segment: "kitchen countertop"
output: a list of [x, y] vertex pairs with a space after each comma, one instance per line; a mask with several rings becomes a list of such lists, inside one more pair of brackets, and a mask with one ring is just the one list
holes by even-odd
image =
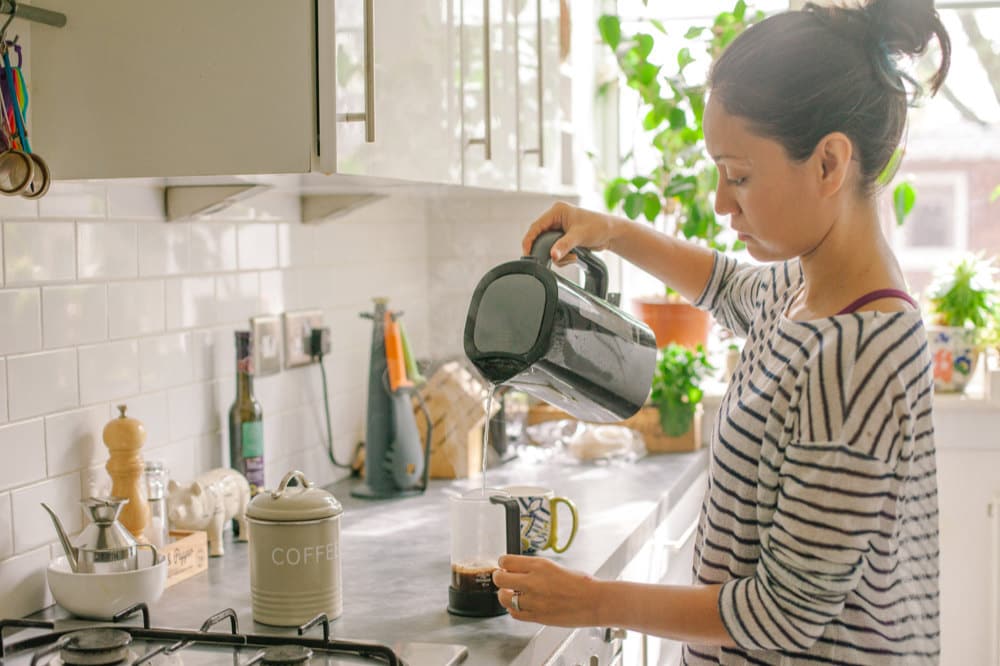
[[[433, 481], [423, 496], [378, 501], [354, 499], [349, 491], [359, 481], [347, 479], [327, 487], [344, 505], [341, 533], [344, 614], [331, 624], [331, 637], [349, 640], [369, 640], [395, 646], [412, 641], [466, 645], [470, 653], [466, 663], [480, 666], [539, 663], [558, 647], [572, 630], [519, 622], [505, 615], [493, 618], [461, 618], [446, 613], [450, 575], [449, 495], [477, 486], [477, 480]], [[517, 484], [546, 485], [577, 503], [581, 524], [573, 544], [564, 555], [545, 555], [565, 566], [603, 578], [616, 578], [708, 463], [705, 449], [694, 453], [649, 456], [633, 464], [607, 466], [536, 464], [516, 459], [488, 472], [490, 486]], [[247, 544], [228, 540], [224, 557], [210, 559], [208, 571], [171, 587], [150, 610], [153, 626], [196, 628], [207, 617], [228, 606], [237, 611], [241, 632], [280, 633], [284, 630], [252, 622]], [[32, 617], [66, 617], [65, 611], [52, 607]]]

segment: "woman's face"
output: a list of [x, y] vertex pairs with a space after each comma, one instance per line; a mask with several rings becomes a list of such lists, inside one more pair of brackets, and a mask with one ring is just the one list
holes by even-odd
[[731, 225], [754, 258], [761, 261], [779, 261], [804, 255], [817, 247], [829, 231], [831, 223], [823, 213], [818, 180], [823, 171], [816, 155], [802, 162], [792, 161], [778, 142], [752, 133], [744, 119], [728, 114], [719, 100], [712, 96], [707, 104], [704, 117], [704, 131], [707, 148], [719, 171], [719, 182], [716, 192], [715, 210], [718, 214], [731, 216]]

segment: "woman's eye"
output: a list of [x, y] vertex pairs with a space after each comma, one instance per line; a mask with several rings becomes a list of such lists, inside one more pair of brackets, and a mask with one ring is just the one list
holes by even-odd
[[745, 184], [747, 180], [747, 177], [739, 177], [735, 178], [727, 178], [727, 183], [732, 186], [739, 186]]

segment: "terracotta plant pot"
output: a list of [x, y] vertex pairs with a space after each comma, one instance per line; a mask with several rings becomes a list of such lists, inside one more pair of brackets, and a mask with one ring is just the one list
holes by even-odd
[[927, 327], [928, 343], [932, 360], [935, 391], [942, 392], [963, 392], [976, 367], [977, 360], [981, 351], [977, 343], [977, 330], [970, 328], [931, 325]]
[[655, 336], [658, 348], [662, 348], [672, 342], [694, 349], [699, 345], [706, 346], [711, 326], [711, 314], [685, 302], [670, 301], [666, 296], [653, 296], [633, 299], [634, 313], [651, 328]]

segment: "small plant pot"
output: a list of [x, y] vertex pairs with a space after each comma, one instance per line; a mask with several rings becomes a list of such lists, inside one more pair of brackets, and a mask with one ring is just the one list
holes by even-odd
[[655, 335], [657, 347], [661, 349], [672, 342], [694, 349], [699, 345], [706, 346], [711, 326], [711, 314], [685, 302], [674, 302], [663, 296], [637, 298], [633, 300], [635, 314], [650, 327]]
[[977, 343], [978, 331], [972, 328], [940, 326], [927, 326], [929, 348], [932, 358], [935, 391], [946, 393], [960, 393], [964, 391], [976, 368], [976, 364], [981, 350]]

